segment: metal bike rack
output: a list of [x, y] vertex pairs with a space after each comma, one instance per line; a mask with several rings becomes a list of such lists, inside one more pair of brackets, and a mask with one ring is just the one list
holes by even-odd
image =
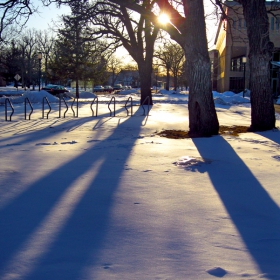
[[64, 119], [68, 110], [68, 106], [64, 98], [65, 97], [60, 97], [59, 100], [59, 118], [61, 118], [61, 101], [62, 99], [66, 107], [66, 111], [64, 113]]
[[[48, 97], [43, 97], [42, 104], [42, 119], [47, 118], [47, 120], [52, 109], [51, 105], [47, 98]], [[59, 99], [59, 118], [62, 118], [62, 101], [65, 106], [65, 111], [63, 112], [63, 116], [65, 118], [70, 106], [67, 103], [64, 97], [62, 95]], [[12, 110], [10, 113], [9, 120], [11, 121], [13, 115], [15, 111], [12, 103], [9, 98], [6, 98], [5, 103], [5, 120], [8, 121], [8, 104]], [[133, 99], [130, 95], [126, 101], [124, 107], [127, 113], [127, 116], [133, 116]], [[114, 95], [108, 103], [108, 108], [110, 112], [110, 116], [116, 116], [116, 99]], [[147, 116], [149, 113], [151, 104], [150, 103], [150, 98], [148, 95], [144, 100], [141, 105], [143, 109], [143, 115]], [[99, 102], [98, 97], [95, 97], [91, 103], [90, 108], [92, 112], [92, 116], [98, 116], [98, 110]], [[29, 121], [33, 112], [33, 107], [29, 99], [25, 97], [25, 112], [24, 110], [25, 115], [25, 119], [27, 119], [27, 102], [29, 105], [31, 110], [29, 114]], [[75, 98], [71, 105], [71, 109], [75, 118], [75, 110], [74, 106], [76, 101], [77, 110], [76, 113], [76, 117], [78, 117], [79, 104], [79, 100]], [[148, 107], [148, 111], [147, 112], [144, 103], [147, 103]], [[93, 107], [95, 103], [95, 111]], [[130, 112], [128, 111], [130, 106]], [[113, 109], [112, 106], [112, 102], [113, 104]]]
[[98, 114], [98, 97], [95, 97], [92, 102], [90, 107], [92, 112], [92, 116], [94, 116], [94, 109], [93, 111], [92, 107], [95, 102], [96, 99], [96, 118]]
[[31, 119], [31, 115], [33, 112], [33, 107], [28, 97], [26, 97], [24, 102], [25, 104], [25, 111], [24, 109], [25, 117], [25, 121], [27, 118], [26, 119], [27, 111], [27, 102], [29, 105], [31, 110], [29, 114], [29, 121]]
[[75, 104], [75, 100], [77, 100], [76, 105], [76, 113], [77, 111], [76, 117], [78, 117], [78, 111], [79, 99], [78, 98], [74, 98], [73, 103], [72, 101], [71, 109], [73, 113], [74, 118], [75, 117], [75, 113], [73, 108], [74, 102]]
[[145, 109], [144, 104], [147, 99], [148, 99], [148, 108], [147, 117], [149, 113], [150, 103], [150, 96], [147, 96], [142, 103], [142, 105], [141, 105], [144, 111], [144, 115], [147, 115], [145, 113]]
[[44, 115], [45, 107], [45, 100], [48, 105], [49, 109], [49, 111], [47, 113], [47, 118], [48, 120], [48, 116], [51, 111], [51, 106], [47, 98], [48, 97], [44, 97], [43, 99], [42, 106], [42, 116], [43, 120], [44, 118], [45, 113]]
[[114, 111], [113, 116], [115, 116], [115, 103], [116, 105], [115, 97], [113, 96], [108, 104], [108, 108], [110, 112], [110, 116], [112, 116], [112, 109], [111, 111], [110, 106], [113, 100], [114, 100]]
[[9, 102], [10, 107], [12, 110], [12, 112], [9, 117], [10, 117], [10, 122], [11, 120], [11, 118], [14, 113], [14, 108], [9, 98], [6, 98], [5, 101], [5, 118], [6, 122], [8, 118], [7, 119], [8, 110], [7, 106]]
[[127, 108], [127, 104], [129, 101], [130, 99], [131, 103], [130, 105], [131, 109], [131, 117], [133, 113], [133, 102], [132, 97], [129, 97], [125, 104], [125, 108], [127, 112], [127, 116], [129, 116], [129, 112]]

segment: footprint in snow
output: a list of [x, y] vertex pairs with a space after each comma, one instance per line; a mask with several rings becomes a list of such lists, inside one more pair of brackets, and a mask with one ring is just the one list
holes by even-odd
[[89, 140], [87, 141], [88, 143], [93, 142], [99, 142], [101, 140]]
[[271, 157], [277, 160], [280, 161], [280, 155], [275, 155], [277, 156], [273, 156]]
[[57, 142], [52, 142], [54, 143], [36, 143], [36, 146], [45, 145], [57, 145]]
[[10, 144], [5, 145], [7, 146], [17, 146], [22, 144], [19, 143], [14, 143]]
[[104, 263], [103, 266], [104, 269], [108, 269], [111, 268], [112, 264], [113, 263]]
[[67, 144], [75, 144], [79, 142], [73, 141], [70, 142], [62, 142], [60, 143], [64, 145]]
[[227, 271], [222, 268], [218, 267], [215, 267], [206, 271], [211, 275], [221, 278], [227, 274]]
[[197, 157], [183, 156], [185, 157], [181, 157], [178, 162], [173, 162], [176, 166], [189, 167], [196, 166], [200, 166], [202, 164], [207, 164], [211, 163], [211, 160], [200, 158], [202, 157]]

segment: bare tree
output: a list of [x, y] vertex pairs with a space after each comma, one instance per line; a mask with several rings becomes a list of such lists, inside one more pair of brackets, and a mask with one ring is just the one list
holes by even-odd
[[115, 83], [122, 68], [123, 63], [122, 63], [121, 59], [118, 58], [114, 55], [113, 55], [108, 59], [107, 66], [107, 70], [109, 73], [111, 78], [110, 81], [110, 85], [113, 86], [114, 86]]
[[[93, 7], [87, 12], [93, 25], [95, 26], [95, 35], [99, 35], [108, 40], [116, 47], [122, 45], [136, 62], [139, 70], [141, 91], [141, 104], [152, 104], [151, 85], [152, 64], [154, 51], [154, 44], [159, 31], [158, 27], [154, 26], [150, 20], [144, 15], [133, 13], [126, 8], [121, 2], [116, 4], [109, 1], [97, 1]], [[144, 1], [140, 4], [142, 8], [150, 10], [152, 7], [152, 1]]]
[[165, 89], [168, 90], [169, 90], [170, 86], [170, 74], [172, 59], [172, 53], [165, 49], [165, 46], [161, 46], [155, 51], [155, 55], [154, 55], [157, 60], [157, 63], [156, 63], [158, 67], [161, 66], [165, 68], [166, 72], [166, 80]]
[[[273, 129], [275, 126], [275, 115], [272, 92], [270, 86], [270, 62], [272, 57], [273, 45], [269, 38], [269, 23], [265, 4], [265, 0], [256, 0], [252, 1], [244, 0], [237, 1], [242, 4], [244, 16], [247, 24], [247, 31], [249, 42], [249, 54], [251, 101], [251, 131], [259, 131]], [[254, 12], [258, 10], [258, 14]]]
[[53, 49], [54, 48], [55, 38], [55, 37], [46, 30], [42, 32], [38, 32], [37, 36], [38, 40], [38, 48], [42, 54], [44, 61], [45, 84], [47, 84], [48, 80], [47, 81], [49, 67], [48, 63]]
[[169, 87], [170, 71], [174, 79], [174, 90], [177, 90], [178, 84], [178, 80], [180, 72], [182, 68], [182, 64], [184, 63], [184, 52], [182, 48], [178, 44], [170, 42], [168, 42], [162, 46], [161, 45], [155, 53], [155, 57], [157, 57], [162, 63], [161, 65], [165, 67], [166, 69], [167, 80], [166, 83], [166, 89], [169, 90]]
[[25, 25], [29, 18], [33, 13], [37, 11], [37, 9], [31, 1], [25, 0], [8, 0], [4, 1], [1, 1], [0, 6], [1, 21], [0, 22], [0, 41], [3, 40], [2, 32], [8, 27], [13, 26], [15, 31], [17, 31], [21, 30], [24, 25]]
[[[273, 97], [270, 84], [270, 63], [272, 56], [274, 46], [269, 37], [269, 26], [268, 13], [272, 13], [280, 9], [280, 3], [272, 1], [270, 8], [266, 6], [266, 0], [256, 0], [252, 1], [246, 0], [235, 0], [242, 5], [244, 17], [246, 21], [247, 30], [247, 34], [249, 42], [249, 56], [250, 78], [251, 102], [251, 122], [250, 131], [261, 131], [273, 129], [275, 126], [275, 112], [273, 102]], [[224, 10], [224, 5], [219, 1], [216, 2], [222, 12], [223, 18], [229, 20]]]
[[21, 53], [20, 60], [20, 66], [21, 72], [20, 74], [22, 82], [22, 86], [26, 86], [29, 87], [32, 83], [34, 87], [36, 82], [39, 78], [37, 70], [38, 70], [37, 57], [38, 47], [37, 34], [35, 29], [27, 29], [17, 40], [15, 40], [16, 44], [19, 49]]
[[190, 0], [173, 1], [165, 0], [157, 0], [153, 1], [158, 5], [160, 12], [168, 13], [170, 17], [170, 21], [164, 25], [157, 22], [157, 18], [158, 14], [138, 4], [141, 1], [119, 0], [111, 0], [111, 2], [124, 5], [129, 8], [143, 15], [151, 20], [156, 26], [160, 27], [170, 34], [172, 40], [174, 40], [183, 48], [186, 59], [186, 73], [188, 77], [190, 90], [189, 93], [189, 101], [188, 105], [189, 111], [189, 135], [193, 137], [198, 137], [209, 136], [218, 134], [219, 128], [219, 124], [212, 95], [211, 74], [211, 65], [208, 53], [204, 12], [203, 0], [198, 0], [194, 1]]

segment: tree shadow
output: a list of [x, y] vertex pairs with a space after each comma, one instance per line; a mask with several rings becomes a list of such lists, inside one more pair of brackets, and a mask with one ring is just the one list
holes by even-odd
[[[8, 123], [8, 129], [4, 128], [13, 136], [1, 138], [0, 140], [0, 144], [9, 141], [13, 141], [13, 145], [18, 145], [30, 142], [31, 140], [36, 141], [43, 139], [48, 135], [53, 132], [58, 130], [62, 131], [63, 130], [70, 132], [78, 128], [88, 122], [95, 121], [99, 122], [101, 121], [107, 122], [111, 117], [108, 112], [100, 114], [96, 117], [91, 116], [89, 117], [78, 117], [80, 118], [66, 116], [65, 118], [54, 117], [47, 119], [39, 119], [23, 120], [15, 121]], [[116, 114], [123, 113], [123, 116], [116, 116], [122, 118], [126, 118], [123, 107], [116, 110]], [[0, 129], [1, 134], [5, 136], [5, 131]], [[138, 115], [141, 111], [139, 106], [137, 113]], [[51, 132], [48, 128], [52, 128]], [[104, 117], [106, 120], [104, 121]], [[57, 112], [54, 113], [58, 114]], [[40, 133], [37, 132], [40, 131]]]
[[256, 133], [262, 136], [262, 137], [267, 138], [276, 143], [279, 145], [280, 145], [280, 131], [278, 130], [272, 130], [274, 131], [270, 130], [272, 131], [258, 132]]
[[258, 266], [261, 273], [265, 274], [266, 279], [275, 279], [275, 277], [280, 277], [280, 212], [279, 207], [268, 194], [265, 189], [256, 178], [223, 137], [218, 136], [207, 139], [192, 139], [202, 158], [212, 159], [216, 163], [209, 165], [208, 170], [209, 176], [231, 219], [238, 231], [248, 251]]
[[[22, 194], [18, 196], [0, 211], [0, 246], [1, 250], [0, 263], [0, 279], [12, 276], [18, 279], [80, 279], [80, 274], [88, 263], [94, 264], [103, 245], [107, 230], [110, 223], [110, 212], [114, 203], [113, 197], [119, 186], [119, 181], [127, 160], [139, 135], [145, 116], [139, 114], [139, 109], [134, 116], [119, 124], [110, 136], [102, 141], [92, 142], [92, 146], [84, 152], [31, 184]], [[131, 131], [130, 136], [126, 135], [125, 127]], [[29, 135], [27, 139], [34, 140], [31, 136], [37, 132]], [[105, 140], [108, 145], [103, 145]]]

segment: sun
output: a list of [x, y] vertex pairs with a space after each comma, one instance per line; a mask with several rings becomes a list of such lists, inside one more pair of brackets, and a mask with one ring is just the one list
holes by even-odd
[[165, 24], [170, 22], [170, 19], [168, 15], [164, 13], [162, 13], [158, 16], [158, 20], [161, 24]]

